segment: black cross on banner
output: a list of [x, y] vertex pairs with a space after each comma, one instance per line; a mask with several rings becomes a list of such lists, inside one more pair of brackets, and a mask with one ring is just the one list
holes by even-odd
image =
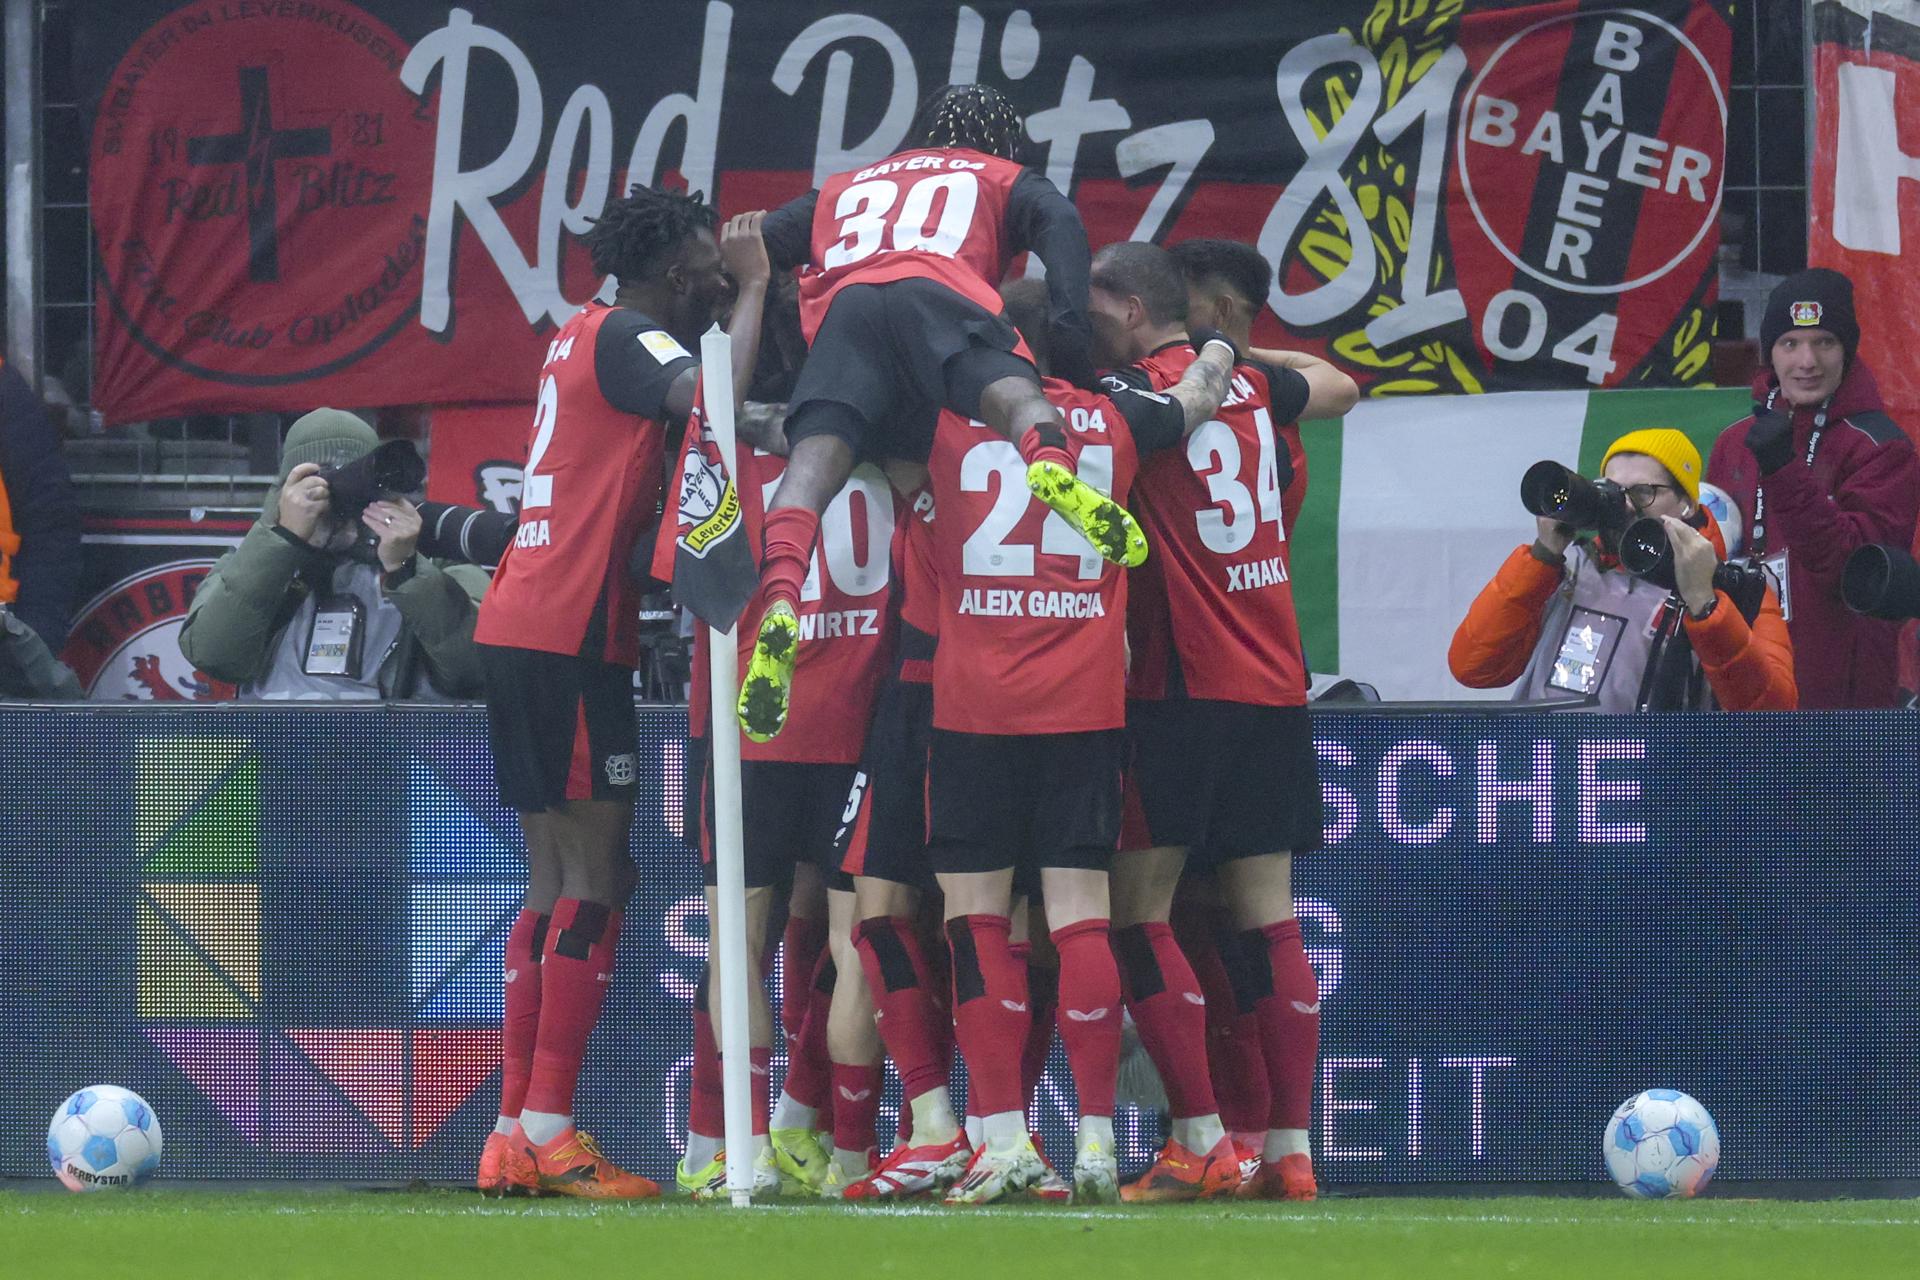
[[331, 154], [331, 132], [327, 127], [274, 130], [267, 67], [241, 67], [238, 72], [241, 98], [241, 129], [236, 133], [189, 138], [188, 161], [193, 166], [242, 163], [245, 167], [249, 245], [248, 272], [252, 281], [275, 282], [279, 280], [276, 226], [277, 206], [274, 163], [281, 159], [323, 157]]

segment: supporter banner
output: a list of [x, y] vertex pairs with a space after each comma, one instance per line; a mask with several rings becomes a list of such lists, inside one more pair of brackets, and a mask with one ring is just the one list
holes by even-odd
[[320, 4], [280, 0], [148, 0], [77, 9], [76, 73], [93, 110], [91, 186], [99, 288], [94, 401], [111, 422], [195, 410], [507, 400], [527, 396], [546, 335], [600, 287], [576, 239], [611, 193], [660, 177], [713, 193], [724, 212], [771, 204], [899, 145], [918, 99], [937, 84], [980, 79], [1007, 87], [1028, 116], [1035, 163], [1075, 197], [1095, 241], [1226, 236], [1257, 244], [1279, 270], [1259, 332], [1332, 354], [1377, 394], [1698, 383], [1707, 372], [1731, 37], [1720, 0], [1649, 0], [1634, 6], [1477, 0], [1277, 0], [1263, 5], [1098, 7], [939, 2], [629, 3], [589, 0], [566, 6], [390, 0]]
[[195, 592], [219, 557], [238, 543], [253, 522], [250, 516], [230, 512], [211, 514], [197, 509], [129, 517], [88, 516], [83, 534], [85, 602], [77, 612], [60, 658], [74, 671], [89, 698], [104, 701], [210, 701], [234, 698], [235, 687], [194, 668], [180, 653], [179, 634]]
[[1913, 353], [1910, 317], [1920, 313], [1920, 283], [1910, 265], [1920, 247], [1920, 5], [1907, 0], [1823, 0], [1814, 7], [1813, 92], [1816, 128], [1812, 160], [1809, 262], [1841, 270], [1853, 280], [1862, 333], [1860, 353], [1874, 371], [1890, 412], [1911, 434], [1920, 430], [1920, 365]]
[[[1920, 959], [1920, 916], [1885, 906], [1920, 858], [1920, 718], [1910, 714], [1650, 717], [1315, 714], [1329, 848], [1296, 863], [1296, 906], [1323, 999], [1322, 1045], [1312, 1127], [1317, 1169], [1327, 1183], [1600, 1180], [1603, 1124], [1618, 1102], [1649, 1086], [1684, 1088], [1709, 1106], [1725, 1140], [1720, 1180], [1920, 1178], [1920, 1017], [1909, 994]], [[468, 1179], [497, 1107], [502, 952], [525, 876], [518, 828], [497, 801], [482, 709], [257, 707], [0, 710], [0, 776], [34, 799], [0, 825], [0, 864], [20, 925], [0, 1006], [0, 1178], [46, 1177], [43, 1126], [70, 1090], [105, 1081], [132, 1087], [154, 1104], [169, 1140], [161, 1178]], [[641, 708], [633, 856], [641, 874], [576, 1107], [614, 1159], [664, 1182], [670, 1175], [684, 1119], [692, 999], [708, 936], [697, 857], [680, 839], [686, 724], [678, 709]], [[1057, 1047], [1036, 1110], [1055, 1162], [1071, 1155], [1072, 1081]], [[1158, 1136], [1152, 1117], [1123, 1107], [1116, 1124], [1123, 1167], [1144, 1165]]]

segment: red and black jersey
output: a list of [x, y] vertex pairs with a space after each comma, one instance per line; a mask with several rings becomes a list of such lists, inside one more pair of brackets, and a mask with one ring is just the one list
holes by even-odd
[[1003, 310], [997, 289], [1018, 257], [1032, 250], [1045, 265], [1055, 360], [1083, 360], [1090, 334], [1086, 308], [1091, 257], [1083, 224], [1075, 207], [1045, 176], [1012, 162], [967, 148], [931, 148], [899, 152], [871, 165], [827, 178], [818, 189], [771, 212], [762, 229], [774, 269], [799, 268], [802, 329], [811, 344], [834, 296], [849, 284], [881, 284], [915, 277], [939, 282], [996, 315]]
[[[1187, 697], [1278, 706], [1304, 705], [1307, 679], [1292, 591], [1280, 476], [1278, 423], [1295, 419], [1307, 401], [1308, 385], [1297, 371], [1244, 363], [1236, 367], [1228, 397], [1215, 417], [1187, 436], [1183, 450], [1164, 453], [1144, 463], [1130, 507], [1147, 533], [1152, 554], [1134, 584], [1128, 632], [1132, 651], [1127, 696], [1140, 699]], [[1161, 347], [1136, 368], [1158, 389], [1176, 383], [1196, 356], [1185, 342]]]
[[[937, 641], [940, 625], [940, 587], [936, 540], [936, 508], [931, 477], [904, 500], [907, 508], [899, 526], [899, 620], [903, 630]], [[900, 679], [926, 684], [932, 680], [931, 661], [919, 659], [903, 648]]]
[[[974, 734], [1039, 735], [1120, 728], [1125, 720], [1126, 573], [1102, 559], [1080, 535], [1030, 493], [1018, 448], [997, 432], [949, 411], [941, 415], [929, 464], [935, 499], [934, 539], [940, 591], [939, 644], [934, 657], [934, 727]], [[1119, 385], [1103, 395], [1050, 379], [1044, 385], [1049, 400], [1061, 410], [1077, 452], [1079, 476], [1123, 502], [1139, 468], [1139, 453], [1177, 443], [1185, 426], [1181, 408], [1165, 396]]]
[[[801, 632], [788, 723], [771, 742], [741, 741], [742, 759], [798, 763], [857, 764], [874, 700], [892, 661], [895, 628], [892, 610], [892, 552], [897, 518], [893, 490], [879, 469], [868, 463], [855, 468], [851, 478], [821, 516], [819, 540], [797, 609]], [[784, 473], [785, 459], [756, 450], [742, 451], [737, 486], [750, 547], [760, 546], [766, 505]], [[704, 738], [709, 720], [708, 627], [697, 627], [689, 706], [690, 734]], [[677, 530], [665, 521], [655, 546], [651, 573], [663, 582], [672, 580]], [[740, 670], [744, 671], [754, 647], [754, 631], [743, 625], [738, 636]], [[765, 601], [757, 593], [742, 615], [744, 619], [758, 618]], [[683, 453], [695, 446], [698, 433], [690, 429]]]
[[525, 463], [518, 532], [480, 605], [474, 638], [482, 643], [581, 656], [632, 666], [638, 662], [638, 589], [628, 576], [627, 561], [638, 535], [656, 514], [663, 476], [665, 398], [675, 378], [698, 365], [690, 353], [657, 324], [634, 309], [589, 304], [563, 325], [550, 344], [541, 374]]

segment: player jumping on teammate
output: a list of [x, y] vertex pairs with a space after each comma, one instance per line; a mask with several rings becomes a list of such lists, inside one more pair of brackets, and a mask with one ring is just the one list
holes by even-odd
[[995, 288], [1017, 256], [1031, 249], [1047, 267], [1050, 330], [1061, 375], [1081, 385], [1092, 385], [1086, 293], [1090, 257], [1083, 225], [1072, 203], [1040, 174], [1021, 165], [1026, 124], [1003, 95], [983, 85], [955, 85], [935, 92], [916, 114], [907, 149], [871, 166], [831, 177], [816, 191], [774, 211], [764, 226], [776, 267], [802, 265], [802, 316], [812, 346], [790, 408], [791, 461], [768, 510], [762, 567], [764, 607], [739, 699], [740, 722], [750, 738], [763, 742], [785, 726], [799, 628], [795, 607], [825, 507], [861, 455], [925, 460], [937, 411], [947, 409], [986, 422], [995, 434], [1018, 445], [1026, 485], [1109, 561], [1134, 566], [1146, 557], [1146, 539], [1128, 512], [1077, 477], [1062, 420], [1000, 310]]

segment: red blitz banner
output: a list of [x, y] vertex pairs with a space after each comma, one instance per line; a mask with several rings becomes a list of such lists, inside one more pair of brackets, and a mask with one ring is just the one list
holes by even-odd
[[1636, 6], [1443, 0], [1273, 0], [1261, 5], [1126, 10], [1099, 24], [1007, 0], [648, 4], [582, 0], [565, 8], [494, 3], [132, 0], [80, 9], [76, 72], [96, 108], [91, 177], [99, 276], [95, 401], [111, 421], [208, 410], [524, 400], [548, 334], [604, 285], [578, 243], [605, 202], [632, 182], [683, 181], [728, 212], [772, 204], [901, 145], [916, 104], [935, 84], [980, 79], [1004, 87], [1028, 115], [1032, 162], [1079, 204], [1094, 242], [1225, 236], [1256, 244], [1278, 270], [1258, 336], [1330, 355], [1375, 395], [1698, 383], [1711, 336], [1730, 36], [1721, 6], [1709, 0], [1651, 0]]
[[1920, 366], [1912, 340], [1913, 317], [1920, 314], [1920, 279], [1913, 270], [1914, 255], [1920, 252], [1920, 27], [1913, 20], [1920, 12], [1913, 4], [1829, 3], [1815, 7], [1814, 91], [1816, 110], [1809, 262], [1843, 271], [1854, 283], [1862, 333], [1860, 354], [1874, 372], [1890, 413], [1911, 434], [1920, 429]]

